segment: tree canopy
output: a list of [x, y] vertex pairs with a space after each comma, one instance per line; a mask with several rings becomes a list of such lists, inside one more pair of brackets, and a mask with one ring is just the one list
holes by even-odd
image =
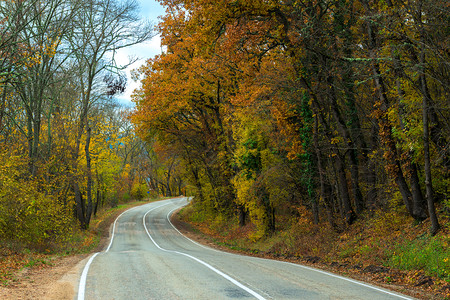
[[118, 200], [131, 197], [143, 198], [148, 190], [133, 149], [143, 150], [140, 139], [135, 135], [127, 118], [128, 112], [116, 102], [114, 95], [123, 91], [126, 84], [122, 66], [115, 61], [115, 54], [118, 49], [146, 41], [154, 35], [153, 26], [137, 16], [138, 7], [135, 1], [59, 0], [22, 0], [18, 1], [2, 0], [0, 4], [0, 218], [0, 247], [9, 244], [44, 249], [68, 240], [74, 228], [88, 229], [91, 217], [102, 206], [117, 205]]
[[139, 71], [142, 76], [142, 87], [133, 95], [136, 106], [131, 118], [139, 135], [148, 142], [155, 143], [172, 159], [176, 158], [185, 170], [181, 174], [195, 195], [193, 205], [197, 214], [208, 220], [235, 219], [242, 225], [250, 221], [258, 227], [255, 239], [275, 231], [280, 222], [297, 218], [299, 208], [306, 208], [315, 224], [325, 221], [335, 228], [345, 228], [363, 215], [381, 209], [403, 206], [403, 212], [419, 222], [430, 217], [433, 235], [439, 231], [439, 213], [448, 214], [449, 206], [450, 129], [449, 124], [449, 59], [448, 38], [445, 31], [449, 26], [448, 7], [445, 1], [346, 1], [253, 1], [161, 0], [167, 11], [157, 26], [165, 52], [149, 60]]

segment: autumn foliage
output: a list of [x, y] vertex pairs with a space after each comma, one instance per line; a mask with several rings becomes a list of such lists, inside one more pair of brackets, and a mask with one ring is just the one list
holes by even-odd
[[133, 95], [136, 106], [132, 119], [141, 138], [165, 149], [184, 166], [183, 179], [194, 196], [192, 219], [213, 225], [231, 221], [242, 226], [252, 224], [255, 228], [249, 239], [257, 241], [307, 216], [312, 224], [321, 224], [339, 232], [347, 230], [359, 219], [394, 210], [397, 216], [409, 216], [406, 220], [418, 223], [430, 219], [431, 235], [436, 235], [449, 215], [449, 181], [450, 155], [448, 45], [444, 28], [448, 28], [448, 5], [443, 1], [270, 1], [253, 1], [161, 0], [167, 11], [158, 25], [164, 52], [148, 61], [138, 72], [142, 77], [142, 87]]
[[[143, 199], [147, 194], [148, 188], [138, 166], [138, 157], [142, 151], [142, 141], [135, 135], [127, 116], [127, 111], [118, 104], [113, 95], [124, 91], [123, 68], [116, 64], [113, 53], [118, 49], [144, 41], [151, 37], [153, 29], [141, 22], [136, 16], [136, 4], [132, 1], [88, 1], [31, 0], [6, 1], [0, 2], [0, 253], [21, 252], [24, 248], [39, 251], [54, 251], [66, 247], [80, 229], [88, 229], [91, 219], [100, 209], [118, 205], [118, 201], [126, 201], [132, 196]], [[127, 30], [133, 26], [133, 34]], [[3, 253], [0, 258], [3, 263]]]

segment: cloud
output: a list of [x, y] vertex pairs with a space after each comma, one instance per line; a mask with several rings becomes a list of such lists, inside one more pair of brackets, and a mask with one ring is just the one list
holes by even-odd
[[149, 41], [135, 46], [119, 50], [116, 54], [116, 60], [119, 65], [125, 65], [129, 63], [131, 58], [137, 58], [138, 60], [129, 66], [124, 70], [126, 74], [127, 78], [127, 85], [126, 89], [124, 93], [116, 97], [119, 101], [121, 103], [128, 106], [133, 104], [131, 101], [131, 95], [135, 89], [140, 87], [140, 82], [132, 81], [131, 74], [132, 70], [136, 69], [143, 65], [147, 59], [151, 58], [161, 53], [160, 38], [159, 34]]
[[[130, 57], [139, 59], [135, 63], [127, 67], [125, 71], [127, 78], [127, 84], [126, 91], [122, 94], [116, 97], [122, 104], [129, 106], [134, 105], [131, 101], [131, 95], [136, 88], [139, 88], [141, 82], [136, 82], [131, 79], [131, 71], [138, 68], [145, 63], [146, 60], [155, 56], [156, 55], [161, 53], [160, 41], [161, 41], [159, 34], [149, 41], [129, 48], [122, 49], [116, 53], [116, 60], [119, 65], [125, 65], [129, 63]], [[156, 0], [138, 0], [140, 7], [139, 13], [143, 19], [150, 20], [155, 26], [158, 22], [158, 16], [163, 15], [165, 10]]]

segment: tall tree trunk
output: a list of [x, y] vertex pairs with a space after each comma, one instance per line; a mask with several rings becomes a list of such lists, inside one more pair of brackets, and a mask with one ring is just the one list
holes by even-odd
[[[377, 185], [376, 187], [377, 181], [376, 164], [374, 160], [368, 158], [366, 166], [366, 178], [368, 186], [367, 195], [367, 205], [370, 210], [374, 210], [376, 206], [377, 202], [378, 194]], [[373, 122], [371, 128], [371, 133], [372, 137], [370, 141], [371, 149], [375, 149], [378, 145], [377, 135], [379, 131], [375, 122]]]
[[439, 231], [440, 225], [438, 220], [434, 203], [431, 168], [430, 156], [429, 137], [429, 126], [428, 101], [427, 84], [425, 75], [423, 69], [425, 62], [425, 53], [423, 49], [421, 55], [420, 81], [423, 97], [422, 118], [423, 116], [423, 132], [424, 154], [425, 185], [426, 187], [426, 197], [428, 206], [428, 210], [431, 222], [431, 234], [434, 235]]
[[390, 176], [392, 176], [402, 196], [403, 201], [410, 215], [414, 217], [415, 215], [413, 211], [412, 198], [412, 194], [408, 186], [403, 173], [400, 162], [397, 156], [397, 149], [392, 132], [392, 128], [386, 115], [388, 105], [383, 83], [382, 78], [377, 65], [374, 63], [373, 70], [376, 78], [375, 79], [377, 89], [379, 94], [380, 102], [376, 112], [379, 124], [379, 135], [383, 143], [386, 148], [384, 156], [387, 162], [387, 170]]
[[322, 164], [321, 151], [320, 151], [318, 138], [319, 134], [318, 117], [315, 113], [314, 122], [314, 133], [313, 131], [314, 139], [314, 146], [317, 162], [318, 172], [320, 185], [319, 200], [319, 205], [321, 200], [323, 201], [327, 214], [328, 221], [331, 227], [335, 227], [333, 215], [332, 207], [329, 202], [330, 195], [326, 191], [324, 171]]
[[[412, 202], [412, 194], [407, 184], [398, 158], [397, 147], [392, 134], [392, 127], [386, 115], [390, 104], [387, 95], [386, 89], [377, 59], [376, 50], [377, 52], [377, 32], [374, 24], [367, 20], [365, 24], [367, 29], [368, 38], [367, 42], [369, 46], [370, 57], [372, 60], [371, 70], [372, 69], [377, 96], [379, 100], [375, 104], [375, 114], [378, 120], [379, 128], [379, 136], [386, 149], [384, 156], [387, 162], [387, 171], [393, 178], [400, 191], [404, 203], [410, 215], [414, 217]], [[368, 16], [373, 15], [367, 0], [361, 2], [364, 6]]]
[[[427, 218], [425, 210], [425, 202], [420, 184], [418, 173], [418, 169], [417, 164], [413, 161], [414, 153], [412, 150], [407, 153], [407, 157], [405, 162], [407, 166], [407, 176], [410, 182], [412, 197], [412, 213], [414, 218], [419, 221], [424, 220]], [[404, 119], [405, 111], [403, 102], [402, 102], [405, 96], [405, 93], [401, 86], [400, 79], [404, 73], [403, 68], [400, 61], [399, 55], [395, 54], [393, 50], [391, 50], [393, 62], [394, 62], [394, 73], [396, 77], [396, 82], [398, 98], [399, 122], [402, 130], [406, 132], [409, 130], [405, 125]]]
[[[350, 62], [344, 61], [338, 61], [338, 67], [342, 71], [340, 81], [343, 86], [344, 93], [343, 97], [345, 101], [345, 119], [343, 118], [336, 101], [336, 95], [332, 105], [334, 113], [333, 113], [347, 143], [350, 166], [351, 183], [351, 187], [355, 205], [356, 214], [361, 214], [365, 207], [363, 195], [360, 187], [359, 166], [358, 155], [366, 151], [366, 155], [362, 155], [365, 160], [367, 153], [358, 115], [354, 93], [355, 78], [353, 67]], [[355, 43], [354, 39], [355, 37], [351, 32], [351, 27], [354, 26], [357, 20], [353, 6], [353, 1], [338, 0], [334, 2], [335, 4], [334, 31], [335, 29], [334, 37], [337, 41], [338, 36], [342, 42], [342, 46], [338, 48], [336, 40], [333, 46], [333, 53], [342, 53], [346, 57], [353, 57], [353, 51]], [[334, 86], [334, 82], [331, 87], [335, 96]]]
[[350, 164], [351, 182], [352, 193], [355, 201], [355, 206], [357, 214], [361, 213], [364, 207], [364, 203], [362, 193], [359, 184], [359, 175], [357, 157], [357, 150], [349, 131], [349, 130], [343, 119], [338, 106], [336, 97], [336, 93], [334, 89], [334, 79], [330, 75], [327, 80], [328, 83], [331, 88], [330, 94], [331, 98], [331, 107], [336, 124], [337, 123], [340, 130], [347, 144]]
[[[339, 212], [342, 218], [345, 219], [347, 224], [351, 224], [356, 217], [352, 207], [348, 187], [343, 160], [338, 150], [334, 145], [330, 145], [332, 149], [332, 155], [335, 157], [330, 157], [330, 163], [336, 174], [336, 192], [340, 201], [334, 201], [338, 209], [334, 209]], [[317, 138], [318, 130], [318, 118], [324, 127], [324, 132], [328, 139], [331, 141], [333, 137], [331, 134], [332, 130], [326, 120], [324, 115], [321, 111], [318, 99], [314, 93], [311, 93], [315, 110], [316, 119], [315, 124], [317, 135], [313, 138], [315, 139], [316, 154], [319, 150]], [[329, 207], [331, 211], [330, 215], [332, 216], [331, 197], [332, 199], [331, 193], [326, 193], [325, 179], [322, 178], [321, 188], [324, 195], [324, 200], [329, 199], [330, 203]], [[324, 168], [321, 173], [319, 170], [319, 176], [324, 175]], [[318, 153], [318, 161], [320, 161], [320, 153]], [[304, 79], [305, 86], [308, 86]], [[330, 222], [334, 223], [334, 221]]]
[[[82, 103], [81, 114], [79, 122], [75, 139], [75, 147], [72, 153], [72, 171], [76, 175], [78, 168], [78, 160], [80, 152], [81, 140], [84, 130], [87, 125], [88, 121], [88, 112], [89, 104], [90, 90], [88, 87], [87, 93], [83, 92], [81, 97]], [[81, 224], [82, 228], [86, 229], [89, 223], [86, 219], [86, 214], [87, 210], [86, 204], [81, 194], [78, 181], [80, 179], [75, 175], [71, 179], [74, 190], [75, 196], [75, 200], [77, 208], [77, 215]], [[81, 90], [85, 92], [85, 87], [83, 81], [81, 81]], [[79, 208], [77, 207], [81, 207], [82, 215], [78, 213]]]
[[87, 204], [85, 218], [85, 223], [86, 229], [87, 229], [89, 225], [93, 207], [92, 200], [92, 177], [91, 162], [90, 149], [89, 151], [91, 136], [91, 129], [89, 126], [87, 129], [86, 139], [85, 150], [86, 159], [87, 175]]

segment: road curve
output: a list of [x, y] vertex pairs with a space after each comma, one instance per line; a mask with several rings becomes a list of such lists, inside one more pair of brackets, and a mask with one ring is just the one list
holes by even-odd
[[77, 300], [90, 299], [244, 299], [399, 299], [413, 299], [408, 297], [371, 285], [305, 266], [285, 262], [226, 253], [203, 246], [188, 239], [178, 232], [169, 221], [170, 213], [187, 203], [187, 198], [175, 198], [151, 203], [128, 210], [119, 216], [114, 224], [112, 238], [107, 249], [90, 257], [81, 275]]

